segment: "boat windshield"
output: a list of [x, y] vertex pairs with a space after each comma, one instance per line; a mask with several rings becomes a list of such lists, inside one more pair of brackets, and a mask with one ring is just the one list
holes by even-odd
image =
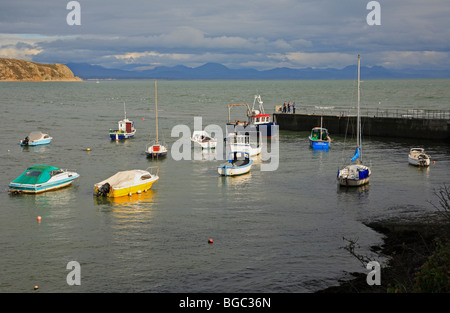
[[26, 176], [37, 177], [41, 175], [41, 172], [39, 171], [27, 171], [25, 175]]

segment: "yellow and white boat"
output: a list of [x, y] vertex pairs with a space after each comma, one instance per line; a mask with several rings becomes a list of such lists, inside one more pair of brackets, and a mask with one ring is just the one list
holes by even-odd
[[135, 170], [121, 171], [110, 177], [94, 185], [94, 194], [98, 197], [102, 196], [116, 198], [116, 197], [129, 196], [133, 194], [144, 192], [150, 189], [153, 183], [159, 179], [157, 171], [154, 174], [147, 170]]

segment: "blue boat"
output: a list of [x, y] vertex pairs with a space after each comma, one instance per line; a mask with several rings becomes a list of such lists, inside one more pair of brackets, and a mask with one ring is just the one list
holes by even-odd
[[62, 188], [71, 184], [73, 180], [79, 177], [79, 174], [74, 171], [66, 170], [48, 165], [42, 165], [38, 164], [30, 167], [13, 181], [9, 185], [9, 191], [12, 193], [30, 193], [35, 194], [57, 189]]
[[314, 127], [311, 132], [310, 136], [309, 137], [310, 147], [311, 147], [315, 150], [328, 150], [330, 145], [331, 139], [329, 136], [328, 131], [326, 128], [318, 127]]
[[136, 130], [134, 124], [134, 122], [126, 118], [125, 103], [124, 104], [124, 119], [118, 122], [118, 129], [114, 130], [110, 129], [109, 134], [111, 140], [113, 140], [117, 141], [126, 139], [134, 137]]
[[49, 144], [53, 138], [47, 134], [45, 134], [41, 132], [35, 131], [37, 132], [31, 132], [25, 139], [20, 141], [20, 145], [23, 146], [33, 146]]

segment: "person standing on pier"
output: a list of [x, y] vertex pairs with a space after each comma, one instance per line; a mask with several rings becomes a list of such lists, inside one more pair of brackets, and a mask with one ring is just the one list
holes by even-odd
[[290, 113], [291, 109], [291, 102], [289, 101], [288, 103], [287, 112]]
[[283, 109], [283, 111], [281, 112], [286, 113], [287, 109], [286, 102], [284, 102]]
[[293, 105], [293, 114], [295, 114], [296, 108], [296, 104], [294, 100], [292, 107]]

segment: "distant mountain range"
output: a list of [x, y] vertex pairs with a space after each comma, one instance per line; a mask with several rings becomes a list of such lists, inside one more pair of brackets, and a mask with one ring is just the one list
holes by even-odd
[[[199, 80], [222, 79], [263, 80], [274, 80], [327, 79], [355, 79], [356, 75], [356, 65], [348, 66], [342, 69], [335, 69], [331, 68], [323, 69], [317, 69], [307, 68], [303, 69], [277, 68], [269, 70], [243, 69], [231, 69], [221, 64], [215, 63], [207, 63], [201, 66], [193, 68], [180, 65], [172, 67], [161, 66], [150, 70], [142, 70], [142, 71], [118, 69], [109, 69], [101, 66], [84, 63], [68, 63], [67, 65], [75, 75], [84, 79], [157, 79], [180, 80]], [[417, 78], [450, 78], [450, 70], [417, 70], [413, 69], [405, 70], [390, 70], [380, 66], [375, 66], [371, 67], [361, 67], [361, 79], [394, 79]]]

